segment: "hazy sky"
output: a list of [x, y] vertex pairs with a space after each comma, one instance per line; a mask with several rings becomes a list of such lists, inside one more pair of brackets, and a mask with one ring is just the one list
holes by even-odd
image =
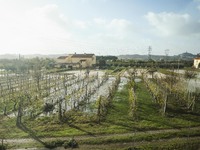
[[195, 54], [200, 53], [200, 0], [0, 0], [0, 54], [10, 53], [19, 54], [47, 54], [78, 53], [94, 53], [98, 55], [141, 54], [147, 54], [149, 45], [152, 47], [152, 54], [165, 54], [165, 50], [169, 48], [169, 55], [179, 54], [186, 51]]

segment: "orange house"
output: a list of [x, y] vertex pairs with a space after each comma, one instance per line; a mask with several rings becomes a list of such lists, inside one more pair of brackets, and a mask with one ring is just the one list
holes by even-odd
[[85, 68], [94, 66], [96, 63], [96, 58], [95, 54], [85, 54], [87, 53], [82, 54], [78, 54], [74, 53], [76, 54], [70, 54], [67, 56], [61, 56], [57, 58], [57, 63], [60, 65], [65, 65], [67, 69], [68, 68]]

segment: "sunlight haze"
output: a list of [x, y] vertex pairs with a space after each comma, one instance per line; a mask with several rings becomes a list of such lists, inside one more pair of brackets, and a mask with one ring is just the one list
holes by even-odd
[[97, 55], [109, 55], [132, 54], [147, 54], [149, 45], [152, 47], [152, 54], [159, 55], [164, 55], [167, 48], [170, 55], [176, 55], [187, 51], [194, 54], [199, 53], [200, 29], [200, 0], [161, 0], [157, 1], [153, 0], [0, 0], [0, 54], [50, 54], [88, 53], [94, 53]]

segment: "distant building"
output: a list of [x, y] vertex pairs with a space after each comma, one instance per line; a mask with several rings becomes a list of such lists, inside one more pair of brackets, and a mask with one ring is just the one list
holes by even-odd
[[92, 67], [96, 64], [96, 58], [95, 54], [85, 54], [87, 53], [82, 54], [78, 54], [74, 53], [76, 54], [71, 54], [67, 56], [61, 56], [57, 58], [57, 66], [59, 67], [63, 67], [71, 69], [85, 68]]
[[195, 55], [191, 53], [185, 52], [186, 53], [179, 54], [180, 59], [183, 60], [192, 60], [195, 56]]
[[196, 68], [200, 68], [200, 55], [199, 53], [195, 59], [194, 57], [194, 62], [193, 66]]

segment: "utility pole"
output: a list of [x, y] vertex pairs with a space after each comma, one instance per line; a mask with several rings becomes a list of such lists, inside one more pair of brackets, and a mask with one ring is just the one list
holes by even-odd
[[151, 55], [152, 47], [150, 45], [148, 48], [148, 58], [149, 62], [151, 59]]
[[180, 60], [180, 56], [178, 56], [178, 74], [179, 72]]
[[167, 63], [169, 53], [169, 49], [166, 49], [165, 52], [165, 63]]

